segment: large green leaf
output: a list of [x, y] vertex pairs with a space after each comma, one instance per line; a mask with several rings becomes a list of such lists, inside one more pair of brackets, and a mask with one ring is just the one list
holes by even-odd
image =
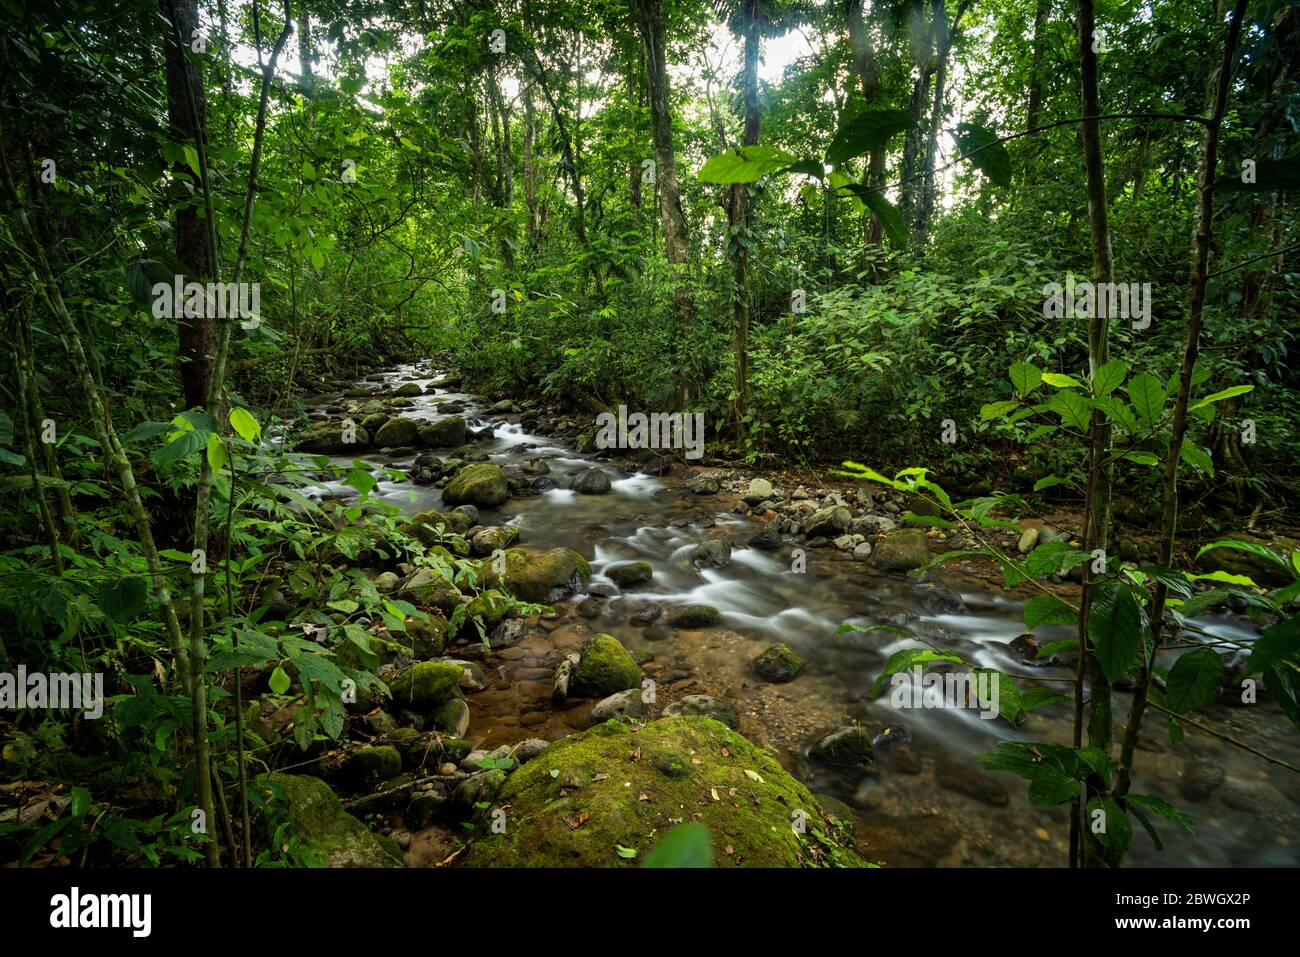
[[1129, 587], [1111, 583], [1101, 586], [1092, 602], [1088, 618], [1089, 635], [1097, 661], [1108, 681], [1115, 682], [1137, 664], [1137, 657], [1142, 641], [1145, 617]]
[[769, 146], [754, 145], [737, 148], [709, 159], [700, 170], [698, 177], [701, 181], [722, 184], [754, 183], [767, 173], [772, 173], [790, 166], [797, 158], [780, 148]]
[[1218, 696], [1224, 679], [1224, 669], [1220, 656], [1210, 648], [1200, 648], [1187, 652], [1180, 656], [1171, 669], [1166, 680], [1166, 697], [1168, 708], [1179, 713], [1200, 709], [1214, 702]]
[[845, 118], [834, 135], [825, 157], [827, 163], [837, 166], [879, 147], [885, 146], [892, 137], [906, 130], [910, 124], [910, 115], [907, 110], [887, 108], [872, 108], [862, 110]]
[[1032, 597], [1026, 602], [1023, 615], [1025, 627], [1029, 632], [1044, 624], [1070, 624], [1077, 620], [1077, 612], [1067, 603], [1052, 595], [1043, 594]]
[[858, 183], [848, 183], [837, 189], [837, 191], [848, 191], [854, 195], [880, 220], [886, 236], [892, 244], [900, 246], [905, 245], [907, 240], [907, 228], [897, 208], [880, 192]]
[[956, 129], [955, 138], [959, 151], [978, 169], [984, 173], [994, 184], [1005, 188], [1011, 185], [1012, 164], [1009, 153], [994, 132], [976, 124], [968, 123], [959, 123]]
[[102, 612], [110, 618], [121, 623], [126, 623], [136, 618], [145, 607], [148, 593], [148, 583], [143, 576], [128, 575], [103, 585], [99, 590], [96, 602]]
[[1159, 379], [1149, 373], [1141, 373], [1129, 381], [1128, 390], [1133, 409], [1144, 424], [1154, 423], [1160, 417], [1166, 397], [1164, 388]]

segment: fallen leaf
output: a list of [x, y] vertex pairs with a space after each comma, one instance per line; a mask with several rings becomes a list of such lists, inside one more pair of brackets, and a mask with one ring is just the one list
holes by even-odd
[[752, 780], [759, 783], [765, 783], [763, 778], [758, 772], [748, 769], [744, 769], [745, 775]]

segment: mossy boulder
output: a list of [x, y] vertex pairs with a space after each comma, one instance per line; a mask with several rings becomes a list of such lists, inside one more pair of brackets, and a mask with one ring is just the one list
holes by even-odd
[[454, 664], [441, 661], [417, 662], [399, 674], [389, 683], [394, 707], [404, 707], [421, 714], [429, 715], [440, 705], [453, 698], [463, 697], [460, 687], [462, 669]]
[[629, 562], [610, 566], [604, 573], [617, 585], [621, 588], [631, 588], [649, 582], [653, 575], [653, 567], [647, 562]]
[[509, 498], [509, 492], [507, 480], [500, 466], [492, 463], [479, 463], [464, 467], [448, 484], [443, 493], [443, 501], [450, 505], [466, 503], [485, 508], [497, 508]]
[[416, 382], [407, 382], [396, 389], [392, 394], [395, 397], [415, 397], [423, 395], [423, 390]]
[[488, 559], [481, 567], [482, 581], [487, 588], [503, 588], [521, 600], [531, 602], [550, 602], [580, 588], [591, 576], [590, 564], [580, 554], [571, 549], [561, 547], [542, 552], [533, 552], [515, 548], [504, 551], [505, 574], [497, 573], [496, 560]]
[[394, 777], [402, 772], [402, 758], [397, 749], [390, 745], [363, 746], [348, 753], [343, 770], [347, 782], [357, 787], [365, 787], [379, 781]]
[[489, 556], [498, 549], [504, 549], [510, 546], [519, 536], [519, 530], [517, 526], [509, 525], [482, 527], [470, 537], [471, 554], [478, 557]]
[[461, 445], [465, 442], [467, 433], [464, 418], [457, 416], [453, 416], [441, 420], [423, 425], [418, 432], [418, 439], [425, 446], [441, 448], [453, 448]]
[[774, 643], [753, 659], [753, 666], [756, 672], [767, 681], [778, 683], [787, 682], [794, 679], [803, 669], [805, 662], [787, 643]]
[[441, 655], [445, 647], [448, 628], [448, 621], [439, 614], [431, 614], [428, 622], [410, 618], [405, 623], [408, 642], [413, 654], [420, 658], [435, 658]]
[[713, 606], [705, 604], [692, 604], [670, 610], [668, 616], [668, 622], [673, 628], [688, 629], [696, 629], [714, 626], [721, 622], [721, 612]]
[[[684, 819], [697, 821], [708, 830], [717, 866], [800, 867], [827, 860], [831, 848], [809, 835], [797, 834], [791, 823], [799, 811], [815, 822], [822, 815], [814, 797], [771, 756], [720, 723], [704, 717], [663, 717], [639, 728], [613, 721], [555, 742], [508, 777], [495, 801], [510, 807], [509, 826], [504, 834], [485, 834], [470, 845], [465, 860], [469, 866], [500, 867], [576, 866], [581, 867], [636, 866], [666, 831]], [[837, 848], [836, 862], [857, 865], [863, 862], [851, 849]], [[618, 847], [636, 850], [635, 857], [621, 857]]]
[[[297, 442], [297, 450], [310, 453], [332, 455], [344, 455], [358, 453], [370, 447], [370, 433], [358, 423], [352, 422], [351, 427], [345, 424], [350, 420], [331, 420], [324, 422], [316, 423], [302, 433]], [[356, 441], [345, 441], [350, 438]]]
[[871, 564], [884, 571], [910, 571], [921, 567], [929, 561], [928, 541], [924, 530], [917, 528], [904, 528], [889, 532], [875, 547], [870, 558]]
[[641, 679], [640, 668], [618, 639], [606, 634], [598, 634], [589, 639], [582, 648], [579, 660], [569, 686], [571, 696], [604, 698], [621, 691], [640, 687]]
[[404, 867], [403, 855], [395, 842], [372, 832], [359, 820], [346, 812], [337, 797], [325, 782], [319, 778], [301, 775], [274, 774], [258, 778], [255, 783], [265, 796], [272, 797], [276, 786], [283, 793], [285, 815], [290, 822], [290, 831], [322, 866], [337, 867]]
[[414, 446], [418, 440], [419, 424], [416, 420], [398, 417], [394, 417], [386, 421], [375, 434], [375, 443], [381, 447]]

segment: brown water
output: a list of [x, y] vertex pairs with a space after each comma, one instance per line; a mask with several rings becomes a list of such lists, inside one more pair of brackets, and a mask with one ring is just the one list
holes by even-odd
[[[984, 666], [1051, 679], [1069, 678], [1066, 668], [1025, 666], [1007, 653], [1006, 644], [1023, 631], [1020, 600], [941, 572], [938, 579], [960, 593], [967, 607], [958, 614], [927, 614], [915, 584], [900, 576], [881, 574], [833, 549], [808, 549], [805, 573], [791, 571], [793, 541], [774, 553], [743, 547], [763, 523], [734, 513], [735, 498], [693, 496], [679, 479], [650, 477], [580, 456], [565, 442], [528, 434], [473, 395], [440, 391], [436, 396], [416, 397], [402, 415], [437, 420], [436, 402], [461, 400], [470, 426], [494, 425], [496, 437], [476, 443], [504, 467], [542, 455], [561, 487], [532, 497], [512, 498], [497, 512], [483, 512], [482, 524], [517, 524], [522, 547], [573, 547], [591, 560], [599, 615], [587, 620], [576, 614], [576, 599], [557, 604], [555, 619], [532, 620], [529, 637], [488, 660], [494, 687], [470, 696], [474, 744], [490, 747], [531, 737], [554, 738], [583, 728], [592, 702], [550, 704], [550, 674], [558, 660], [595, 632], [614, 634], [635, 654], [648, 656], [643, 671], [655, 681], [658, 708], [686, 694], [711, 693], [737, 702], [744, 735], [778, 749], [782, 763], [816, 793], [837, 797], [851, 805], [867, 855], [894, 865], [1063, 866], [1067, 858], [1068, 815], [1063, 807], [1047, 809], [1029, 806], [1021, 779], [979, 770], [973, 756], [1005, 740], [1069, 742], [1070, 707], [1062, 703], [1034, 713], [1018, 729], [960, 708], [895, 708], [888, 692], [874, 701], [868, 692], [888, 654], [913, 642], [890, 632], [836, 635], [840, 624], [909, 620], [907, 627]], [[1137, 825], [1131, 864], [1152, 866], [1293, 866], [1300, 862], [1300, 778], [1191, 727], [1179, 745], [1171, 746], [1163, 714], [1147, 715], [1133, 790], [1162, 796], [1194, 818], [1197, 838], [1158, 818], [1162, 852]], [[806, 757], [806, 749], [827, 731], [852, 722], [876, 732], [889, 724], [907, 727], [920, 762], [919, 773], [849, 773], [820, 766]], [[1294, 764], [1300, 764], [1300, 737], [1271, 702], [1247, 706], [1213, 706], [1200, 717], [1223, 732]], [[630, 613], [648, 605], [706, 603], [722, 611], [722, 626], [695, 631], [649, 630], [629, 623]], [[765, 683], [749, 667], [752, 657], [776, 639], [792, 645], [809, 662], [801, 675], [787, 684]], [[411, 513], [441, 506], [438, 488], [384, 480], [373, 494]], [[733, 541], [732, 563], [721, 569], [695, 569], [687, 554], [701, 540], [722, 534]], [[601, 573], [613, 562], [644, 560], [654, 568], [653, 580], [639, 590], [621, 592]], [[614, 486], [608, 495], [578, 495], [564, 487], [571, 473], [596, 465], [609, 473]], [[1253, 622], [1228, 616], [1198, 622], [1233, 641], [1255, 637]], [[425, 366], [403, 366], [388, 372], [379, 389], [413, 380], [425, 388], [440, 374]], [[1069, 637], [1064, 629], [1043, 628], [1040, 640]], [[1115, 709], [1121, 718], [1130, 698], [1117, 692]], [[346, 496], [352, 490], [326, 482], [330, 496]]]

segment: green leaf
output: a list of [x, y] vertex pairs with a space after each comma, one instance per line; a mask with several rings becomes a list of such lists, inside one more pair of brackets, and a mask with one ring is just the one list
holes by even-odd
[[923, 665], [930, 662], [941, 661], [964, 664], [961, 658], [952, 653], [944, 654], [927, 649], [917, 649], [904, 649], [894, 653], [887, 661], [882, 672], [873, 684], [872, 695], [878, 695], [888, 679], [894, 674], [911, 670], [914, 666]]
[[616, 844], [615, 849], [619, 857], [625, 859], [634, 859], [637, 855], [637, 849], [626, 847], [620, 844]]
[[338, 599], [327, 603], [327, 607], [340, 612], [346, 615], [350, 615], [356, 612], [360, 606], [357, 602], [351, 599]]
[[1093, 376], [1092, 381], [1093, 395], [1099, 397], [1106, 396], [1124, 382], [1128, 372], [1128, 364], [1120, 360], [1110, 360], [1099, 368]]
[[1141, 465], [1148, 466], [1155, 466], [1159, 464], [1159, 459], [1155, 454], [1143, 451], [1132, 451], [1124, 454], [1123, 458]]
[[826, 162], [837, 166], [887, 144], [892, 137], [908, 129], [912, 120], [908, 110], [885, 108], [867, 108], [845, 117], [832, 139], [825, 157]]
[[1195, 835], [1196, 831], [1193, 821], [1167, 801], [1155, 795], [1137, 794], [1130, 793], [1125, 799], [1128, 803], [1137, 805], [1155, 814], [1177, 823], [1186, 829], [1190, 834]]
[[1201, 399], [1187, 408], [1189, 412], [1193, 411], [1219, 401], [1252, 392], [1254, 385], [1237, 385], [1212, 394]]
[[1264, 630], [1252, 645], [1252, 652], [1247, 661], [1247, 671], [1251, 674], [1270, 668], [1286, 659], [1295, 659], [1300, 651], [1300, 616], [1293, 616], [1277, 623]]
[[229, 412], [229, 420], [232, 427], [241, 437], [250, 442], [256, 441], [260, 437], [261, 427], [256, 418], [247, 410], [237, 406]]
[[1073, 624], [1077, 619], [1077, 612], [1067, 603], [1053, 595], [1041, 594], [1032, 597], [1026, 601], [1023, 616], [1026, 630], [1031, 631], [1043, 624]]
[[377, 486], [377, 480], [368, 472], [360, 468], [354, 468], [343, 481], [344, 484], [354, 488], [362, 495], [367, 494]]
[[1263, 558], [1277, 564], [1284, 569], [1288, 568], [1287, 560], [1277, 552], [1261, 544], [1238, 539], [1221, 539], [1202, 546], [1195, 555], [1197, 560], [1209, 551], [1217, 549], [1225, 549], [1241, 551]]
[[1117, 397], [1112, 395], [1092, 399], [1090, 404], [1103, 412], [1110, 421], [1130, 433], [1137, 433], [1139, 429], [1139, 424], [1132, 407]]
[[1073, 377], [1065, 374], [1055, 373], [1043, 373], [1042, 378], [1043, 382], [1057, 388], [1082, 388], [1082, 383]]
[[705, 826], [696, 822], [678, 825], [667, 832], [649, 851], [640, 865], [645, 868], [708, 868], [714, 866], [709, 832]]
[[1136, 664], [1146, 619], [1129, 587], [1112, 583], [1102, 586], [1093, 600], [1088, 619], [1088, 631], [1098, 663], [1108, 681], [1113, 683], [1125, 674]]
[[226, 466], [228, 459], [225, 447], [219, 436], [215, 432], [208, 435], [206, 451], [207, 459], [210, 467], [214, 473], [218, 473]]
[[1025, 396], [1037, 388], [1043, 378], [1041, 370], [1029, 363], [1017, 362], [1009, 367], [1009, 377], [1017, 394]]
[[787, 152], [776, 147], [753, 145], [738, 148], [711, 158], [704, 165], [697, 175], [701, 181], [722, 184], [754, 183], [767, 173], [773, 173], [791, 165], [797, 159]]
[[1208, 451], [1189, 441], [1184, 441], [1181, 447], [1180, 460], [1211, 477], [1215, 475], [1211, 456]]
[[1128, 390], [1133, 409], [1143, 424], [1152, 424], [1160, 418], [1166, 397], [1164, 389], [1158, 378], [1150, 373], [1141, 373], [1129, 381]]
[[162, 446], [151, 454], [150, 459], [157, 467], [177, 462], [206, 447], [208, 434], [194, 430], [178, 433], [173, 433], [173, 437]]
[[1121, 857], [1130, 848], [1132, 841], [1132, 827], [1124, 810], [1111, 797], [1097, 796], [1090, 799], [1087, 806], [1086, 826], [1093, 839], [1116, 857]]
[[987, 421], [1001, 417], [1018, 408], [1020, 404], [1018, 400], [1002, 400], [981, 405], [980, 416], [981, 421]]
[[974, 166], [985, 174], [994, 184], [1005, 188], [1010, 187], [1012, 167], [1010, 156], [1004, 144], [998, 142], [998, 138], [994, 132], [976, 124], [966, 123], [959, 123], [956, 128], [955, 139], [959, 150]]
[[291, 684], [289, 676], [282, 667], [277, 666], [273, 671], [268, 682], [271, 691], [277, 694], [283, 694], [287, 692]]
[[1253, 579], [1248, 576], [1231, 573], [1223, 570], [1218, 570], [1205, 574], [1195, 574], [1188, 576], [1194, 580], [1206, 580], [1247, 587], [1257, 588], [1261, 587]]
[[803, 159], [795, 162], [783, 169], [776, 171], [781, 174], [798, 174], [811, 175], [821, 180], [825, 177], [824, 165], [821, 161], [810, 159]]
[[879, 220], [889, 241], [896, 246], [906, 245], [908, 235], [906, 226], [899, 211], [881, 192], [859, 183], [848, 183], [836, 189], [837, 193], [844, 189], [856, 196]]
[[115, 581], [102, 585], [98, 592], [96, 603], [102, 612], [110, 618], [121, 623], [127, 623], [135, 619], [145, 607], [148, 593], [148, 583], [143, 576], [124, 576]]
[[25, 457], [5, 449], [0, 449], [0, 462], [11, 465], [18, 466], [25, 466], [27, 461]]
[[1222, 660], [1216, 652], [1208, 647], [1189, 651], [1180, 656], [1171, 668], [1166, 680], [1166, 703], [1170, 709], [1181, 714], [1207, 706], [1217, 699], [1223, 682], [1224, 672]]
[[1062, 574], [1072, 568], [1087, 561], [1090, 557], [1088, 553], [1078, 549], [1066, 542], [1052, 541], [1039, 545], [1024, 558], [1023, 565], [1025, 572], [1032, 578], [1038, 578], [1052, 574]]
[[1086, 431], [1089, 427], [1091, 415], [1088, 403], [1084, 397], [1074, 392], [1064, 391], [1053, 394], [1046, 404], [1053, 411], [1059, 415], [1063, 425], [1081, 431]]

